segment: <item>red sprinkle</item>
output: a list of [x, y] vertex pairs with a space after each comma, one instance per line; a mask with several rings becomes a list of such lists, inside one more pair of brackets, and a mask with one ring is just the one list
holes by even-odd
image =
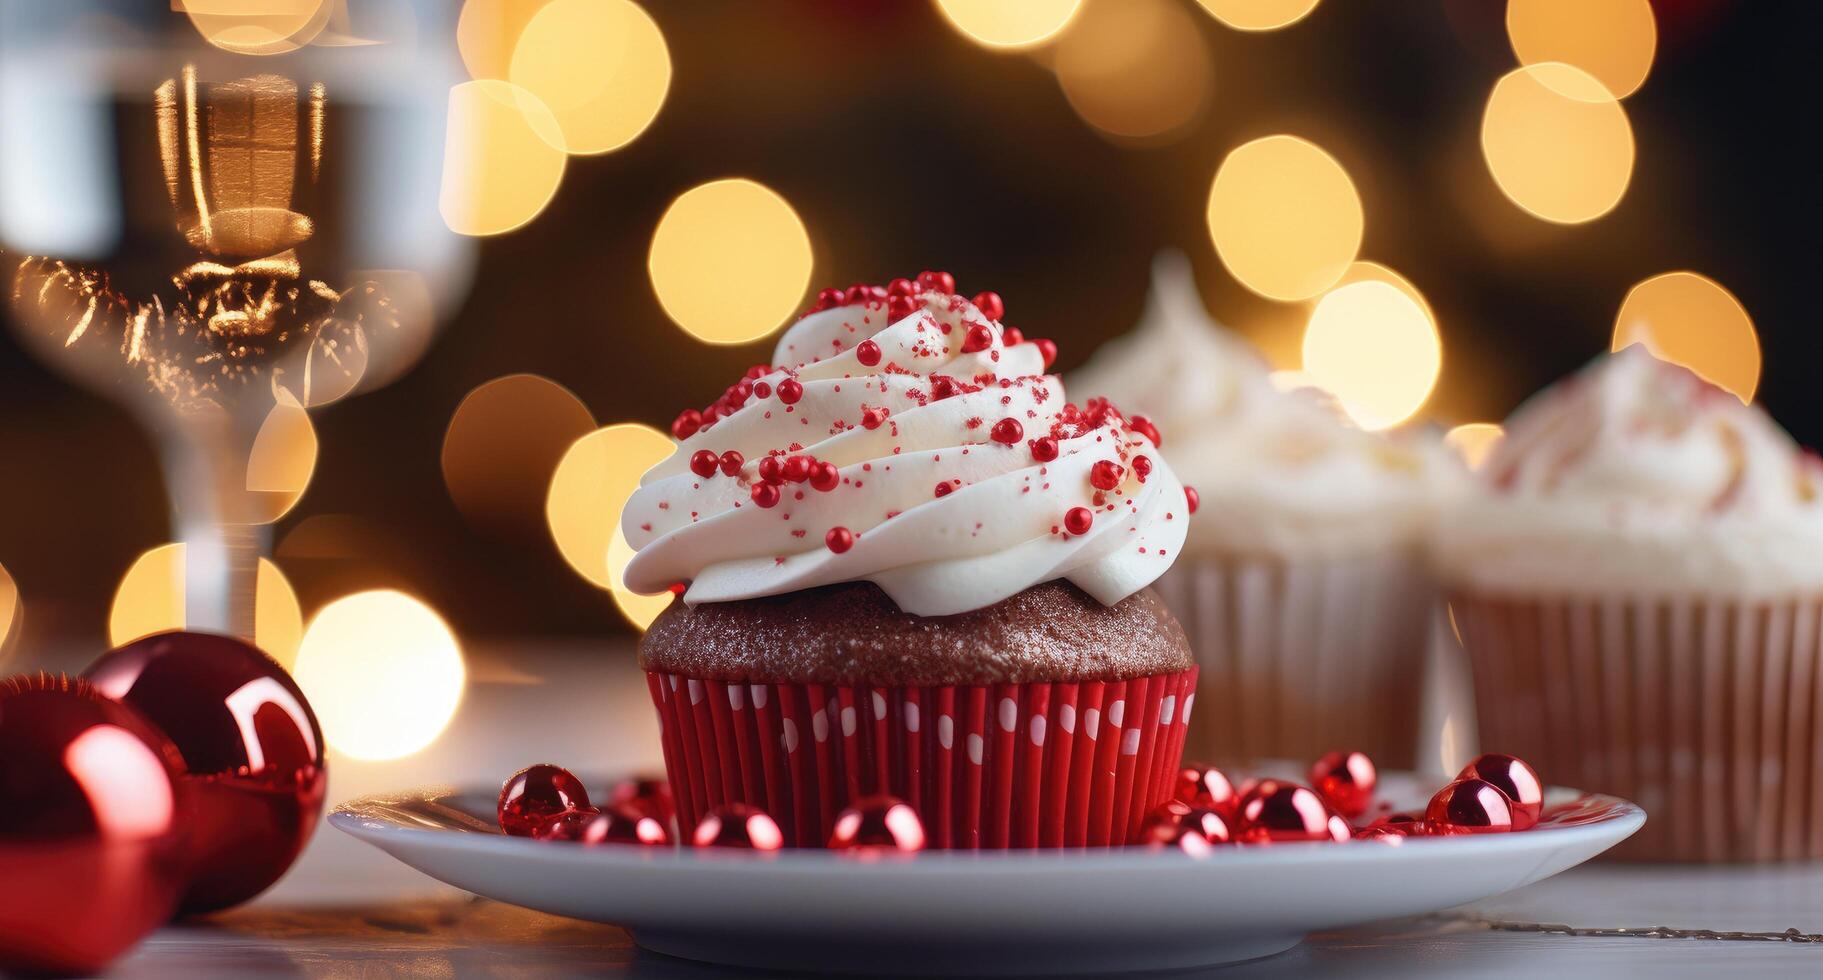
[[690, 469], [699, 476], [707, 478], [713, 476], [717, 470], [718, 464], [718, 457], [712, 450], [704, 449], [694, 452], [690, 461]]
[[918, 275], [918, 282], [927, 289], [948, 294], [953, 294], [955, 290], [955, 279], [949, 272], [925, 270]]
[[803, 393], [803, 385], [794, 378], [786, 378], [777, 384], [776, 389], [779, 400], [786, 405], [796, 404], [801, 398]]
[[997, 293], [990, 291], [984, 291], [974, 296], [972, 302], [981, 312], [991, 320], [999, 321], [1004, 315], [1004, 305], [1002, 299]]
[[1162, 438], [1156, 426], [1147, 416], [1135, 414], [1127, 420], [1129, 427], [1151, 441], [1155, 447], [1162, 448]]
[[809, 482], [812, 488], [820, 492], [828, 492], [833, 490], [840, 484], [841, 480], [838, 468], [832, 463], [825, 461], [816, 463], [809, 477]]
[[757, 483], [752, 485], [750, 495], [753, 503], [763, 508], [771, 508], [778, 504], [781, 496], [779, 488], [776, 484], [766, 483]]
[[1197, 491], [1192, 487], [1185, 486], [1185, 495], [1189, 513], [1195, 514], [1200, 504], [1200, 497]]
[[1124, 467], [1112, 460], [1100, 460], [1093, 464], [1090, 471], [1089, 479], [1092, 486], [1099, 490], [1106, 491], [1112, 491], [1117, 487], [1124, 476]]
[[782, 481], [782, 467], [779, 458], [773, 455], [768, 455], [760, 460], [757, 467], [758, 475], [763, 483], [777, 485]]
[[719, 462], [721, 471], [725, 476], [733, 477], [738, 475], [744, 464], [744, 456], [736, 450], [728, 450], [721, 455]]
[[934, 492], [934, 496], [938, 498], [946, 496], [953, 491], [954, 487], [950, 481], [941, 481], [935, 487]]
[[943, 400], [955, 395], [955, 390], [953, 379], [943, 375], [934, 375], [931, 380], [931, 400]]
[[889, 296], [894, 295], [910, 296], [921, 292], [921, 288], [911, 280], [901, 277], [891, 280], [888, 284], [887, 289]]
[[1153, 466], [1151, 459], [1145, 455], [1136, 455], [1131, 462], [1134, 470], [1140, 482], [1144, 483], [1151, 473]]
[[758, 398], [762, 399], [769, 398], [772, 394], [772, 387], [770, 383], [763, 381], [757, 381], [753, 387], [753, 394]]
[[1015, 327], [1004, 327], [1002, 335], [1003, 344], [1007, 346], [1015, 346], [1025, 342], [1022, 331]]
[[1015, 444], [1023, 438], [1023, 425], [1016, 419], [1010, 417], [1002, 419], [995, 423], [990, 431], [990, 435], [993, 440], [1007, 445]]
[[881, 409], [869, 407], [864, 409], [861, 414], [860, 423], [863, 428], [868, 430], [877, 429], [885, 419]]
[[701, 428], [703, 421], [702, 413], [695, 409], [686, 409], [678, 415], [672, 424], [671, 431], [674, 437], [681, 441], [687, 439], [694, 434]]
[[881, 350], [876, 342], [870, 339], [861, 342], [855, 349], [857, 359], [862, 365], [871, 367], [879, 364], [881, 359]]
[[814, 461], [808, 456], [799, 454], [790, 456], [785, 460], [780, 469], [780, 474], [784, 480], [795, 483], [802, 483], [810, 477]]
[[855, 540], [855, 536], [847, 527], [838, 526], [830, 528], [825, 537], [825, 543], [831, 552], [841, 554], [850, 550]]
[[1077, 506], [1069, 509], [1064, 516], [1064, 527], [1071, 534], [1080, 536], [1087, 533], [1093, 525], [1093, 514], [1088, 507]]
[[1031, 341], [1039, 348], [1043, 361], [1043, 366], [1047, 369], [1051, 367], [1057, 357], [1057, 347], [1054, 341], [1044, 338]]
[[1032, 441], [1030, 445], [1033, 458], [1039, 462], [1047, 462], [1054, 461], [1059, 455], [1059, 445], [1056, 438], [1049, 436], [1042, 436]]
[[969, 324], [961, 349], [963, 353], [972, 353], [987, 349], [992, 345], [993, 337], [992, 331], [984, 324]]

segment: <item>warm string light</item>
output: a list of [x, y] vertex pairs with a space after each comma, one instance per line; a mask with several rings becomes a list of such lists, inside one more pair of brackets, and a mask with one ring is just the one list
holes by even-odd
[[1705, 379], [1735, 394], [1744, 402], [1751, 402], [1761, 373], [1762, 355], [1753, 321], [1739, 300], [1717, 281], [1692, 271], [1677, 271], [1654, 276], [1632, 287], [1623, 301], [1614, 326], [1611, 349], [1617, 351], [1635, 343], [1642, 344], [1655, 356], [1684, 366]]
[[479, 236], [502, 234], [529, 223], [548, 204], [561, 181], [567, 158], [561, 126], [544, 102], [524, 88], [497, 80], [478, 80], [455, 85], [450, 92], [439, 209], [448, 228], [462, 235]]
[[946, 0], [935, 0], [936, 7], [954, 28], [970, 40], [990, 49], [1020, 50], [1044, 44], [1053, 38], [1069, 24], [1082, 4], [1082, 0]]
[[23, 606], [19, 590], [15, 581], [4, 566], [0, 564], [0, 665], [4, 665], [23, 618]]
[[781, 326], [803, 303], [813, 267], [812, 247], [805, 226], [789, 202], [766, 186], [742, 177], [699, 184], [674, 200], [659, 221], [650, 246], [648, 270], [657, 298], [669, 317], [690, 335], [711, 344], [741, 344], [760, 339]]
[[621, 576], [632, 551], [618, 532], [622, 510], [645, 471], [671, 455], [675, 446], [670, 438], [649, 426], [625, 422], [601, 428], [574, 443], [564, 455], [551, 480], [546, 506], [547, 522], [558, 549], [570, 566], [594, 585], [610, 591], [617, 605], [633, 624], [643, 629], [663, 606], [626, 590]]
[[1626, 98], [1642, 85], [1650, 72], [1657, 43], [1657, 29], [1650, 0], [1507, 0], [1506, 28], [1514, 53], [1525, 66], [1553, 62], [1574, 65], [1600, 80], [1616, 98]]
[[456, 637], [438, 613], [419, 599], [394, 590], [373, 590], [336, 599], [316, 614], [305, 631], [292, 674], [317, 713], [326, 741], [340, 753], [357, 759], [377, 761], [404, 758], [429, 746], [448, 725], [460, 704], [466, 683], [466, 668]]
[[550, 0], [527, 21], [513, 49], [508, 79], [539, 97], [555, 116], [561, 130], [564, 149], [573, 154], [596, 154], [618, 149], [639, 137], [657, 116], [668, 91], [673, 69], [663, 35], [649, 14], [632, 0]]
[[1599, 79], [1579, 68], [1556, 62], [1520, 67], [1499, 80], [1489, 96], [1479, 137], [1487, 165], [1503, 194], [1529, 213], [1555, 223], [1581, 223], [1600, 217], [1618, 205], [1630, 181], [1635, 154], [1632, 131], [1625, 110]]
[[252, 523], [271, 524], [293, 508], [308, 488], [317, 462], [319, 445], [309, 413], [288, 389], [274, 388], [275, 402], [255, 435], [247, 460], [245, 486], [249, 499], [250, 513], [244, 516]]
[[1324, 295], [1312, 311], [1303, 342], [1303, 369], [1317, 386], [1333, 395], [1352, 420], [1364, 429], [1375, 430], [1393, 427], [1412, 417], [1428, 398], [1440, 374], [1442, 354], [1437, 328], [1415, 290], [1380, 278], [1365, 278], [1339, 286]]
[[1309, 15], [1318, 4], [1319, 0], [1198, 0], [1199, 4], [1211, 15], [1229, 27], [1237, 30], [1253, 32], [1272, 31], [1292, 25]]
[[335, 4], [328, 0], [262, 0], [258, 3], [249, 3], [244, 0], [177, 0], [172, 6], [185, 12], [200, 35], [211, 45], [236, 54], [270, 56], [294, 51], [313, 41], [326, 27]]
[[491, 380], [470, 392], [454, 411], [442, 446], [441, 466], [447, 488], [455, 505], [469, 521], [494, 531], [517, 532], [542, 527], [545, 496], [557, 466], [571, 445], [597, 428], [591, 413], [576, 395], [558, 383], [534, 374], [515, 374]]
[[1445, 444], [1458, 453], [1466, 465], [1472, 469], [1479, 469], [1498, 446], [1504, 435], [1503, 427], [1494, 423], [1475, 422], [1458, 425], [1449, 430], [1444, 437]]
[[1288, 135], [1274, 135], [1249, 142], [1231, 152], [1218, 169], [1211, 188], [1206, 214], [1210, 235], [1225, 266], [1246, 288], [1276, 300], [1302, 300], [1321, 294], [1336, 283], [1356, 257], [1364, 230], [1364, 211], [1352, 180], [1334, 157], [1307, 140]]
[[[147, 635], [187, 628], [187, 546], [180, 542], [159, 546], [140, 555], [128, 569], [117, 588], [110, 610], [108, 629], [110, 645], [118, 646]], [[263, 557], [258, 560], [255, 579], [253, 643], [287, 668], [294, 664], [303, 630], [301, 609], [295, 591], [279, 567]]]
[[1159, 143], [1188, 129], [1201, 115], [1213, 93], [1213, 70], [1208, 50], [1192, 16], [1173, 0], [1089, 0], [1055, 44], [1052, 66], [1067, 100], [1079, 116], [1099, 131], [1119, 141]]

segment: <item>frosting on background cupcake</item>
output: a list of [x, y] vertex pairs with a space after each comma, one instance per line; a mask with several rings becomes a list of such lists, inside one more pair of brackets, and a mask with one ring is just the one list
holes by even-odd
[[1157, 257], [1148, 308], [1138, 329], [1099, 348], [1092, 361], [1069, 378], [1072, 389], [1104, 392], [1115, 402], [1150, 417], [1171, 437], [1163, 453], [1185, 482], [1197, 488], [1204, 506], [1185, 546], [1194, 554], [1264, 554], [1302, 557], [1355, 554], [1409, 542], [1421, 537], [1440, 497], [1462, 477], [1459, 468], [1434, 441], [1394, 440], [1353, 427], [1312, 388], [1283, 392], [1273, 385], [1267, 363], [1245, 339], [1215, 323], [1203, 308], [1187, 258], [1172, 251]]
[[1510, 419], [1505, 437], [1482, 469], [1482, 490], [1440, 524], [1436, 555], [1454, 583], [1491, 593], [1678, 594], [1773, 596], [1823, 589], [1823, 468], [1760, 409], [1635, 346], [1607, 356], [1529, 400]]
[[918, 282], [824, 291], [814, 309], [781, 336], [772, 367], [756, 367], [704, 412], [685, 412], [673, 430], [682, 442], [672, 457], [649, 471], [623, 511], [622, 530], [636, 552], [624, 575], [629, 588], [650, 593], [687, 581], [686, 603], [749, 600], [845, 581], [874, 581], [907, 613], [936, 617], [985, 607], [1040, 583], [1064, 578], [1109, 606], [1151, 584], [1179, 554], [1190, 522], [1185, 490], [1155, 449], [1156, 431], [1098, 399], [1079, 407], [1066, 403], [1060, 379], [1044, 374], [1055, 347], [1023, 338], [997, 322], [999, 298], [985, 293], [970, 301], [956, 294], [947, 274], [927, 273]]

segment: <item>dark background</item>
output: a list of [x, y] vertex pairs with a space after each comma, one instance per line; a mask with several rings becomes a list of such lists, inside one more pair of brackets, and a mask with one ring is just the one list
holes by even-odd
[[[490, 535], [464, 521], [445, 490], [438, 455], [453, 409], [475, 385], [514, 371], [538, 372], [576, 391], [601, 423], [638, 420], [663, 427], [680, 407], [704, 403], [772, 346], [707, 348], [673, 327], [656, 304], [644, 267], [652, 230], [671, 198], [702, 181], [739, 174], [761, 181], [791, 200], [812, 234], [816, 287], [949, 268], [968, 292], [992, 287], [1006, 297], [1009, 322], [1059, 341], [1065, 371], [1138, 319], [1155, 251], [1174, 246], [1190, 254], [1212, 313], [1266, 343], [1296, 327], [1306, 307], [1263, 301], [1236, 284], [1213, 255], [1202, 216], [1211, 175], [1229, 148], [1274, 131], [1305, 135], [1337, 156], [1355, 180], [1368, 216], [1362, 254], [1404, 273], [1430, 300], [1444, 340], [1443, 376], [1423, 415], [1442, 424], [1500, 419], [1528, 394], [1605, 349], [1620, 301], [1632, 283], [1666, 270], [1696, 269], [1729, 287], [1754, 317], [1765, 358], [1758, 400], [1805, 445], [1823, 441], [1817, 308], [1823, 218], [1815, 140], [1820, 9], [1808, 3], [1659, 0], [1659, 51], [1646, 84], [1625, 101], [1638, 149], [1632, 183], [1617, 209], [1593, 223], [1558, 227], [1525, 215], [1495, 189], [1475, 139], [1492, 83], [1514, 66], [1497, 0], [1324, 0], [1309, 18], [1278, 33], [1241, 34], [1197, 13], [1215, 70], [1215, 97], [1194, 129], [1166, 147], [1132, 148], [1108, 143], [1072, 113], [1051, 73], [1029, 56], [991, 52], [962, 39], [922, 0], [646, 3], [669, 43], [674, 75], [656, 123], [624, 150], [574, 160], [554, 201], [528, 228], [482, 242], [475, 285], [422, 363], [401, 381], [318, 414], [321, 455], [309, 495], [274, 531], [278, 558], [309, 611], [351, 588], [394, 585], [426, 597], [464, 634], [592, 634], [625, 628], [609, 601], [565, 566], [546, 534]], [[134, 556], [172, 536], [153, 444], [124, 409], [45, 370], [0, 330], [0, 559], [24, 593], [29, 642], [100, 642], [113, 589]], [[326, 538], [357, 542], [355, 553], [311, 546]]]

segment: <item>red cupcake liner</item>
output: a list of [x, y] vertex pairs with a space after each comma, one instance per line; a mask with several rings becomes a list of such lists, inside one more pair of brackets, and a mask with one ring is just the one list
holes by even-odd
[[837, 814], [853, 799], [884, 792], [903, 799], [919, 811], [932, 849], [1099, 847], [1128, 843], [1149, 811], [1171, 795], [1194, 699], [1197, 669], [1126, 680], [919, 687], [781, 683], [747, 684], [648, 672], [649, 688], [660, 719], [665, 760], [682, 827], [693, 827], [713, 807], [736, 801], [761, 807], [777, 821], [791, 846], [824, 847]]

